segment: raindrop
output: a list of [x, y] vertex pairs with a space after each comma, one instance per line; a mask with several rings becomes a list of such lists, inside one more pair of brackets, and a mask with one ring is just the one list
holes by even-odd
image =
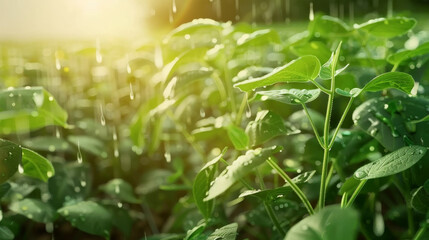
[[19, 164], [18, 167], [18, 172], [21, 174], [23, 174], [24, 170], [21, 164]]
[[314, 15], [313, 6], [313, 2], [310, 2], [310, 9], [309, 16], [309, 20], [312, 21], [314, 20]]
[[204, 118], [206, 114], [204, 108], [201, 108], [200, 111], [200, 115], [203, 119]]
[[120, 188], [119, 185], [115, 185], [114, 193], [115, 192], [117, 194], [121, 193], [120, 192]]
[[55, 136], [56, 138], [60, 138], [61, 136], [59, 128], [57, 127], [55, 132]]
[[251, 110], [248, 100], [246, 100], [247, 104], [246, 117], [249, 118], [250, 118], [252, 114], [251, 111]]
[[238, 21], [240, 20], [239, 9], [239, 0], [235, 0], [235, 7], [236, 13], [235, 20]]
[[129, 94], [130, 100], [134, 100], [134, 95], [132, 83], [130, 83], [130, 93]]
[[102, 61], [102, 57], [100, 49], [100, 41], [97, 37], [96, 44], [96, 61], [97, 63], [101, 63]]
[[104, 117], [103, 107], [101, 103], [100, 106], [100, 122], [102, 126], [105, 126], [106, 124], [105, 115]]
[[77, 143], [78, 147], [77, 157], [77, 161], [80, 165], [83, 161], [83, 159], [80, 147], [80, 144], [79, 139]]
[[176, 0], [172, 0], [172, 12], [175, 14], [177, 11]]

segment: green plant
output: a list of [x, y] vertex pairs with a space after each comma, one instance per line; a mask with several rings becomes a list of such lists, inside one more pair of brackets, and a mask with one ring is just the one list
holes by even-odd
[[[401, 17], [375, 19], [351, 26], [337, 18], [319, 15], [310, 22], [307, 30], [293, 35], [282, 27], [256, 28], [243, 23], [234, 25], [201, 18], [180, 26], [168, 34], [161, 43], [149, 44], [133, 50], [133, 55], [123, 57], [124, 66], [116, 67], [117, 51], [113, 51], [100, 61], [100, 49], [91, 47], [55, 55], [55, 65], [44, 67], [56, 69], [64, 84], [61, 88], [25, 87], [30, 82], [42, 85], [49, 79], [43, 68], [24, 68], [18, 88], [0, 90], [0, 135], [6, 140], [0, 139], [0, 239], [28, 238], [41, 225], [51, 234], [77, 239], [96, 235], [104, 238], [135, 239], [230, 239], [240, 238], [257, 239], [356, 239], [358, 234], [367, 239], [426, 238], [429, 190], [427, 149], [429, 142], [429, 101], [425, 91], [428, 87], [427, 36], [412, 33], [417, 21], [411, 18]], [[14, 74], [3, 66], [0, 84], [8, 87]], [[419, 38], [420, 44], [413, 49], [399, 49], [410, 37]], [[83, 61], [92, 65], [90, 77], [85, 67], [78, 64]], [[84, 77], [90, 79], [92, 84], [73, 81]], [[82, 67], [70, 70], [66, 62]], [[71, 100], [62, 98], [66, 92]]]

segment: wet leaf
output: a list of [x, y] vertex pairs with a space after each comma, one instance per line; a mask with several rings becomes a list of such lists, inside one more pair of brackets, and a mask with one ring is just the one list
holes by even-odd
[[292, 61], [285, 65], [281, 67], [275, 69], [270, 73], [261, 77], [251, 79], [243, 81], [234, 85], [236, 87], [243, 91], [249, 91], [256, 88], [267, 86], [277, 83], [282, 82], [305, 82], [314, 80], [318, 76], [320, 69], [320, 63], [316, 56], [304, 56]]
[[204, 201], [210, 200], [218, 196], [224, 192], [236, 182], [240, 179], [245, 176], [252, 171], [256, 167], [263, 163], [273, 154], [279, 152], [282, 148], [278, 146], [275, 146], [270, 148], [260, 148], [252, 150], [247, 151], [245, 155], [241, 155], [216, 178], [211, 186], [207, 196]]
[[232, 223], [215, 230], [207, 239], [208, 240], [235, 240], [237, 235], [237, 231], [238, 225], [237, 223]]
[[319, 35], [325, 37], [342, 37], [347, 36], [351, 33], [353, 29], [344, 22], [341, 20], [337, 18], [325, 15], [323, 16], [319, 16], [314, 19], [315, 20], [311, 22], [309, 26], [309, 31], [316, 35]]
[[349, 208], [342, 209], [339, 205], [332, 205], [324, 208], [315, 214], [305, 218], [293, 226], [286, 235], [285, 240], [354, 240], [357, 236], [359, 224], [359, 216], [356, 210]]
[[236, 150], [245, 150], [249, 144], [249, 139], [244, 130], [240, 128], [233, 125], [231, 125], [226, 128], [227, 129], [227, 133], [229, 138], [233, 144]]
[[22, 151], [20, 147], [12, 142], [6, 140], [0, 139], [0, 183], [4, 182], [14, 175], [17, 171], [18, 170], [18, 166], [21, 162], [22, 158]]
[[388, 62], [394, 65], [398, 65], [402, 62], [408, 59], [423, 55], [429, 53], [429, 42], [427, 42], [420, 45], [416, 48], [412, 50], [408, 50], [404, 49], [397, 52], [389, 56], [387, 59]]
[[310, 102], [315, 100], [320, 94], [320, 89], [309, 89], [311, 90], [303, 89], [281, 89], [279, 90], [259, 91], [255, 93], [255, 97], [250, 100], [253, 101], [261, 101], [272, 100], [288, 104], [302, 104]]
[[0, 134], [24, 133], [39, 129], [46, 126], [52, 125], [56, 125], [64, 127], [68, 127], [67, 122], [67, 113], [58, 104], [54, 97], [42, 87], [27, 87], [25, 88], [20, 88], [4, 90], [0, 91]]
[[22, 149], [22, 160], [23, 174], [27, 176], [39, 179], [45, 182], [47, 182], [49, 178], [55, 175], [55, 171], [50, 161], [44, 157], [33, 151], [29, 149], [23, 148]]
[[97, 203], [90, 201], [83, 201], [75, 204], [66, 206], [59, 209], [57, 212], [74, 226], [82, 231], [107, 238], [109, 238], [112, 225], [112, 221], [110, 213], [103, 207]]
[[403, 171], [409, 168], [419, 161], [422, 157], [426, 154], [427, 148], [425, 147], [415, 145], [413, 146], [406, 146], [384, 156], [378, 160], [365, 165], [356, 170], [354, 174], [355, 178], [363, 180], [364, 179], [368, 179], [379, 178], [389, 176]]
[[142, 202], [135, 196], [132, 186], [128, 183], [122, 179], [117, 178], [111, 180], [105, 184], [104, 184], [99, 187], [101, 191], [102, 191], [109, 195], [122, 201], [130, 203], [138, 203]]
[[12, 203], [9, 208], [13, 211], [26, 217], [31, 220], [42, 223], [47, 223], [54, 222], [57, 216], [55, 210], [48, 204], [37, 199], [26, 198], [20, 201]]
[[254, 121], [250, 121], [247, 126], [245, 131], [249, 139], [249, 146], [253, 146], [261, 144], [277, 136], [289, 133], [290, 131], [286, 128], [282, 118], [275, 113], [267, 110], [263, 110], [258, 112]]
[[355, 29], [363, 30], [374, 36], [379, 37], [391, 38], [405, 34], [415, 26], [417, 22], [415, 19], [411, 18], [399, 17], [393, 18], [379, 18], [370, 20], [362, 24], [355, 26]]

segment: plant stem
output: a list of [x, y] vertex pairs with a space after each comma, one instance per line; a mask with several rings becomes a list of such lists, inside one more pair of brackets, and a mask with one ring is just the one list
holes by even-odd
[[326, 191], [328, 187], [331, 179], [332, 177], [333, 172], [334, 168], [334, 164], [332, 163], [329, 169], [326, 182], [325, 189]]
[[322, 148], [324, 147], [324, 146], [321, 139], [316, 127], [311, 117], [305, 104], [306, 103], [302, 103], [302, 106], [307, 117], [311, 125], [317, 140]]
[[244, 110], [246, 107], [246, 105], [248, 97], [247, 93], [245, 93], [243, 97], [242, 101], [240, 105], [240, 107], [238, 111], [237, 115], [235, 119], [235, 123], [238, 127], [241, 123], [242, 117]]
[[346, 207], [350, 207], [353, 203], [355, 199], [358, 195], [364, 186], [367, 181], [366, 178], [365, 180], [361, 180], [361, 181], [353, 193], [348, 202], [346, 205]]
[[225, 86], [220, 78], [217, 73], [215, 73], [211, 75], [218, 89], [220, 96], [223, 101], [227, 101], [227, 93], [225, 87]]
[[346, 107], [336, 128], [330, 143], [328, 147], [329, 149], [332, 148], [333, 145], [335, 141], [337, 135], [342, 125], [345, 118], [351, 107], [354, 100], [354, 97], [351, 97]]
[[276, 170], [281, 177], [290, 185], [292, 189], [298, 196], [303, 203], [310, 215], [314, 214], [314, 210], [309, 201], [305, 195], [302, 191], [292, 180], [277, 164], [278, 163], [274, 162], [270, 157], [267, 161], [270, 166], [275, 170]]
[[325, 117], [324, 130], [324, 152], [322, 164], [322, 168], [319, 199], [318, 205], [318, 209], [321, 210], [325, 206], [326, 190], [326, 186], [327, 164], [328, 166], [330, 148], [329, 147], [329, 133], [331, 116], [335, 92], [335, 71], [337, 63], [335, 59], [332, 65], [331, 76], [331, 89], [329, 94], [326, 113]]
[[413, 240], [420, 240], [423, 235], [427, 229], [428, 224], [425, 222], [418, 231], [414, 237]]
[[391, 72], [395, 72], [399, 65], [400, 64], [395, 64], [392, 68]]
[[282, 236], [286, 235], [286, 233], [282, 228], [273, 210], [269, 204], [264, 201], [264, 204], [266, 211], [268, 214], [271, 220], [276, 227], [278, 231], [279, 231]]
[[329, 95], [330, 94], [332, 93], [330, 90], [324, 87], [316, 81], [314, 80], [310, 81], [323, 92]]
[[348, 195], [347, 192], [344, 192], [342, 196], [341, 203], [341, 208], [344, 208], [346, 206], [347, 202]]

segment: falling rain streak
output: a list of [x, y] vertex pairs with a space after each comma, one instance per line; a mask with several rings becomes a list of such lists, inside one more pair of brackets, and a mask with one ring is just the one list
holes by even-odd
[[105, 118], [102, 104], [100, 103], [99, 107], [100, 109], [100, 122], [102, 126], [105, 126], [106, 125], [106, 121]]

